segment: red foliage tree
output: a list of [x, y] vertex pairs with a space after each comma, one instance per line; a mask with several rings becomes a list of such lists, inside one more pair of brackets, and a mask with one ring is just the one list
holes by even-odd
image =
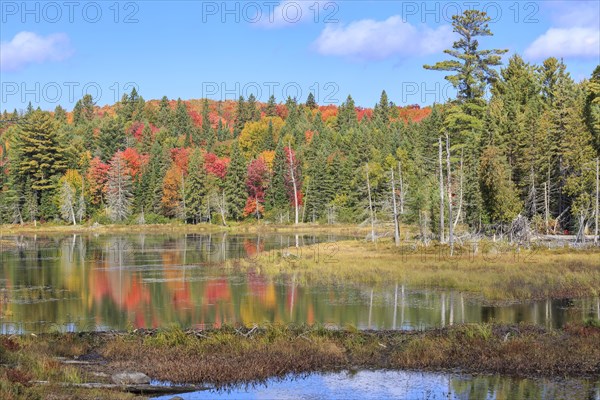
[[185, 176], [188, 172], [188, 163], [189, 159], [190, 149], [186, 148], [175, 148], [171, 150], [171, 158], [174, 164], [182, 171]]
[[224, 179], [226, 175], [229, 159], [225, 158], [219, 158], [216, 154], [208, 152], [204, 155], [205, 165], [206, 172], [220, 179]]
[[196, 111], [192, 110], [191, 109], [188, 113], [190, 116], [195, 126], [200, 128], [201, 127], [203, 122], [202, 119], [202, 115]]
[[127, 148], [121, 152], [122, 156], [126, 163], [128, 171], [134, 180], [141, 179], [141, 172], [143, 168], [147, 163], [149, 159], [149, 155], [140, 155], [136, 148]]
[[334, 105], [329, 105], [327, 106], [319, 106], [319, 110], [320, 110], [322, 116], [322, 120], [325, 121], [329, 118], [332, 117], [337, 116], [338, 112], [338, 108]]
[[90, 162], [90, 166], [88, 170], [86, 178], [87, 190], [89, 194], [90, 202], [95, 205], [101, 204], [105, 193], [105, 183], [106, 183], [110, 166], [102, 162], [99, 157], [95, 157]]
[[269, 181], [269, 171], [265, 162], [260, 158], [251, 161], [248, 166], [247, 173], [246, 185], [248, 197], [244, 211], [245, 216], [252, 214], [259, 216], [264, 213], [264, 200], [265, 194]]
[[315, 132], [311, 130], [306, 130], [305, 133], [305, 139], [307, 144], [310, 144], [312, 141], [313, 135], [314, 137]]
[[[138, 142], [142, 140], [143, 132], [144, 129], [146, 125], [142, 122], [137, 121], [139, 122], [135, 122], [128, 128], [128, 133], [134, 137]], [[148, 124], [153, 134], [157, 132], [160, 129], [155, 126], [151, 124]]]
[[144, 128], [144, 123], [140, 122], [135, 122], [128, 128], [128, 133], [132, 135], [137, 141], [140, 141], [142, 137], [142, 133]]
[[399, 112], [400, 120], [404, 121], [405, 123], [410, 121], [415, 122], [419, 122], [431, 114], [432, 109], [429, 107], [422, 108], [418, 105], [411, 105], [404, 107], [399, 107]]
[[361, 107], [357, 107], [356, 109], [357, 113], [357, 120], [360, 121], [364, 118], [372, 119], [372, 115], [373, 111], [372, 109], [365, 109]]

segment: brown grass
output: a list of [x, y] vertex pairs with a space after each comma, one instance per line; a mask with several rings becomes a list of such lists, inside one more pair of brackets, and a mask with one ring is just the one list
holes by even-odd
[[[40, 398], [41, 393], [50, 393], [57, 398], [132, 398], [132, 395], [102, 390], [76, 389], [59, 386], [63, 382], [98, 381], [98, 373], [110, 374], [126, 370], [144, 372], [152, 378], [178, 383], [226, 385], [253, 382], [294, 373], [337, 371], [344, 369], [404, 369], [437, 371], [458, 370], [469, 373], [495, 373], [520, 376], [573, 377], [600, 377], [600, 326], [596, 323], [568, 325], [560, 330], [524, 325], [466, 324], [425, 331], [378, 331], [332, 330], [317, 326], [272, 325], [261, 328], [241, 328], [225, 327], [208, 331], [144, 330], [126, 333], [52, 334], [38, 336], [2, 337], [0, 351], [0, 397], [4, 399], [23, 398]], [[90, 364], [70, 366], [58, 361], [57, 356], [97, 361]], [[49, 380], [51, 385], [32, 385], [31, 380]]]
[[[577, 250], [567, 249], [517, 249], [504, 243], [491, 243], [480, 242], [478, 252], [474, 255], [468, 248], [458, 249], [454, 257], [449, 257], [447, 247], [439, 246], [420, 247], [416, 249], [396, 248], [388, 238], [375, 244], [357, 240], [307, 246], [299, 249], [285, 249], [261, 255], [257, 260], [242, 260], [234, 267], [251, 268], [270, 275], [294, 273], [300, 281], [328, 283], [343, 281], [376, 285], [396, 282], [410, 287], [452, 289], [482, 298], [489, 303], [496, 303], [558, 298], [594, 297], [600, 295], [600, 249]], [[288, 253], [294, 254], [293, 259], [280, 255]]]

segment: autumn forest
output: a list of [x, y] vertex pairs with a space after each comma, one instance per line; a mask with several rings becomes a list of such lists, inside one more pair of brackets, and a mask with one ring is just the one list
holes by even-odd
[[237, 100], [146, 100], [134, 89], [113, 106], [97, 107], [90, 95], [83, 96], [70, 112], [60, 106], [49, 112], [31, 106], [23, 112], [4, 110], [0, 127], [0, 221], [5, 224], [54, 223], [73, 224], [152, 224], [174, 222], [190, 224], [208, 223], [226, 225], [243, 221], [282, 223], [401, 223], [415, 226], [421, 238], [444, 238], [445, 231], [460, 227], [471, 232], [495, 232], [505, 230], [518, 216], [525, 217], [537, 232], [582, 234], [597, 227], [598, 158], [600, 154], [600, 65], [586, 80], [575, 82], [560, 59], [549, 58], [537, 65], [525, 62], [518, 54], [502, 61], [505, 50], [482, 50], [474, 37], [491, 35], [484, 12], [467, 13], [454, 19], [454, 27], [477, 25], [447, 52], [455, 59], [424, 68], [455, 73], [446, 77], [456, 89], [457, 97], [443, 104], [398, 107], [384, 90], [374, 108], [357, 107], [350, 95], [341, 105], [318, 105], [312, 93], [305, 99], [277, 99], [272, 96], [267, 103], [258, 102], [253, 95]]

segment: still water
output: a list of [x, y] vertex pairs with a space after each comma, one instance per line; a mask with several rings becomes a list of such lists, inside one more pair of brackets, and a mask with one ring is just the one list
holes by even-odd
[[[265, 384], [245, 387], [237, 387], [227, 391], [218, 391], [210, 390], [177, 395], [186, 400], [221, 399], [251, 400], [266, 399], [303, 399], [307, 400], [326, 399], [358, 399], [365, 400], [396, 399], [493, 400], [515, 399], [524, 400], [600, 400], [600, 380], [582, 379], [541, 379], [514, 378], [499, 376], [476, 376], [453, 374], [429, 373], [406, 371], [360, 371], [355, 373], [344, 372], [321, 374], [311, 374], [305, 377], [296, 378], [292, 376], [282, 380], [270, 379]], [[158, 399], [169, 399], [174, 396], [163, 396]]]
[[522, 321], [557, 327], [570, 321], [593, 317], [600, 318], [600, 299], [558, 300], [494, 307], [486, 306], [457, 292], [424, 290], [406, 287], [400, 281], [375, 286], [343, 282], [331, 284], [308, 283], [295, 272], [274, 276], [262, 275], [260, 268], [240, 269], [232, 261], [243, 259], [252, 262], [259, 252], [291, 253], [286, 262], [295, 262], [295, 245], [319, 243], [318, 250], [309, 256], [328, 263], [336, 258], [335, 236], [192, 234], [160, 234], [106, 235], [78, 234], [43, 236], [0, 236], [0, 333], [58, 330], [67, 331], [163, 327], [176, 325], [186, 328], [218, 327], [223, 324], [251, 324], [269, 322], [322, 323], [340, 327], [350, 325], [363, 329], [415, 329], [467, 322], [497, 321], [510, 323]]

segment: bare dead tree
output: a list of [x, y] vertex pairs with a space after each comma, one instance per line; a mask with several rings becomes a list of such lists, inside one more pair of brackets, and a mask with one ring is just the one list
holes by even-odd
[[545, 232], [547, 233], [549, 225], [549, 208], [548, 187], [547, 182], [544, 182], [544, 214]]
[[440, 136], [438, 139], [438, 145], [439, 150], [438, 155], [439, 181], [440, 201], [440, 233], [439, 235], [440, 239], [440, 243], [445, 243], [444, 232], [445, 228], [444, 219], [445, 219], [444, 214], [444, 185], [442, 157], [442, 140]]
[[369, 174], [369, 165], [367, 161], [365, 168], [366, 170], [366, 178], [368, 194], [369, 208], [370, 215], [371, 229], [371, 237], [373, 242], [375, 242], [374, 216], [373, 209], [371, 191], [370, 181]]
[[114, 222], [121, 221], [127, 218], [130, 212], [132, 201], [132, 184], [130, 175], [126, 173], [124, 160], [120, 157], [115, 157], [111, 163], [111, 168], [109, 171], [107, 185], [107, 199], [109, 215]]
[[298, 225], [299, 221], [298, 197], [297, 190], [297, 185], [294, 170], [294, 161], [292, 156], [291, 143], [288, 142], [288, 152], [290, 167], [290, 171], [293, 187], [294, 198], [295, 220], [295, 225]]
[[464, 179], [463, 164], [463, 154], [464, 152], [461, 148], [460, 168], [459, 176], [460, 174], [459, 181], [459, 204], [456, 217], [453, 226], [455, 230], [460, 219], [462, 211], [463, 201], [463, 183]]
[[225, 190], [223, 189], [220, 196], [215, 191], [214, 201], [217, 205], [217, 207], [221, 216], [221, 218], [223, 226], [227, 226], [226, 220], [227, 208], [225, 192]]
[[394, 175], [394, 170], [395, 169], [391, 168], [391, 179], [392, 189], [391, 196], [392, 194], [393, 211], [394, 227], [394, 231], [395, 245], [398, 246], [400, 245], [400, 234], [399, 227], [398, 214], [396, 198], [396, 193]]
[[399, 181], [400, 199], [399, 197], [400, 203], [400, 214], [404, 214], [405, 196], [405, 189], [406, 191], [405, 185], [403, 180], [402, 167], [400, 160], [398, 163]]
[[448, 201], [448, 217], [449, 235], [450, 255], [453, 256], [453, 247], [454, 241], [453, 228], [452, 205], [452, 189], [451, 170], [450, 151], [450, 147], [449, 136], [446, 132], [446, 153], [447, 175], [447, 179]]
[[63, 181], [63, 182], [60, 188], [61, 211], [62, 217], [66, 220], [70, 220], [76, 226], [76, 220], [74, 208], [75, 208], [74, 201], [75, 203], [75, 192], [73, 188], [67, 181]]
[[596, 215], [596, 223], [594, 229], [594, 243], [598, 243], [599, 240], [598, 235], [598, 222], [600, 211], [600, 183], [600, 158], [596, 158], [596, 209], [593, 211]]

